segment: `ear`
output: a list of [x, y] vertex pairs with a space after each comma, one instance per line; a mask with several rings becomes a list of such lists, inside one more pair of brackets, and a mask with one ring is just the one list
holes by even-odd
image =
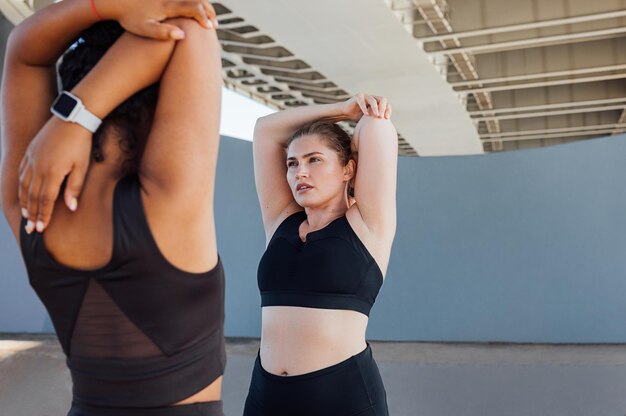
[[355, 160], [351, 159], [352, 160], [349, 160], [347, 165], [344, 168], [344, 180], [352, 180], [355, 178], [356, 172], [356, 164]]

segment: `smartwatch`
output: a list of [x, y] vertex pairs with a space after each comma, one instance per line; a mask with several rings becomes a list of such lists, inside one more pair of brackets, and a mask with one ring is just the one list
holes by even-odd
[[74, 95], [64, 90], [56, 99], [51, 107], [51, 112], [64, 121], [75, 123], [82, 126], [93, 133], [98, 129], [102, 122], [102, 120], [87, 110], [81, 100]]

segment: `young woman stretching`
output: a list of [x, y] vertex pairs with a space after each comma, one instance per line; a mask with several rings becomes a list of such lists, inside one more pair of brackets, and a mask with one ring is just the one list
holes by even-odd
[[[208, 2], [201, 0], [176, 1], [66, 0], [41, 10], [17, 27], [10, 36], [2, 88], [2, 194], [4, 211], [22, 251], [31, 284], [50, 314], [73, 380], [73, 400], [69, 416], [151, 416], [222, 415], [221, 380], [225, 364], [223, 332], [224, 273], [217, 253], [213, 212], [214, 179], [218, 147], [221, 80], [220, 52], [215, 30], [215, 12]], [[69, 174], [64, 193], [67, 209], [58, 195], [62, 180]], [[59, 68], [60, 88], [57, 92], [55, 62], [63, 54]], [[127, 29], [156, 40], [125, 32], [115, 19]]]
[[[385, 390], [370, 348], [365, 339], [368, 315], [383, 282], [396, 227], [397, 134], [389, 118], [391, 110], [385, 98], [359, 94], [345, 103], [294, 108], [261, 118], [256, 125], [253, 143], [256, 185], [262, 211], [267, 247], [259, 265], [258, 280], [262, 301], [262, 331], [261, 346], [254, 369], [244, 412], [245, 416], [276, 416], [287, 415], [380, 416], [388, 414]], [[352, 139], [332, 121], [351, 120], [358, 122]]]

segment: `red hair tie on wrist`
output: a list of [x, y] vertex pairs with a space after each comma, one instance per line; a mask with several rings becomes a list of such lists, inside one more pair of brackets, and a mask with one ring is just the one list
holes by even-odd
[[104, 20], [102, 16], [101, 16], [97, 10], [97, 9], [95, 5], [95, 0], [90, 0], [91, 7], [94, 14], [99, 20]]

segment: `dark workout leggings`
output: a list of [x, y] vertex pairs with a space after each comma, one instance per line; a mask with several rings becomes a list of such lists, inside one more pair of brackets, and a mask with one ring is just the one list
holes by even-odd
[[212, 402], [197, 403], [186, 405], [181, 405], [153, 408], [112, 408], [94, 407], [73, 403], [71, 408], [67, 416], [224, 416], [223, 411], [222, 401], [214, 401]]
[[293, 376], [278, 376], [270, 373], [263, 369], [258, 354], [254, 367], [248, 395], [243, 416], [388, 416], [386, 393], [378, 368], [373, 358], [369, 344], [364, 351], [338, 364], [306, 374]]

